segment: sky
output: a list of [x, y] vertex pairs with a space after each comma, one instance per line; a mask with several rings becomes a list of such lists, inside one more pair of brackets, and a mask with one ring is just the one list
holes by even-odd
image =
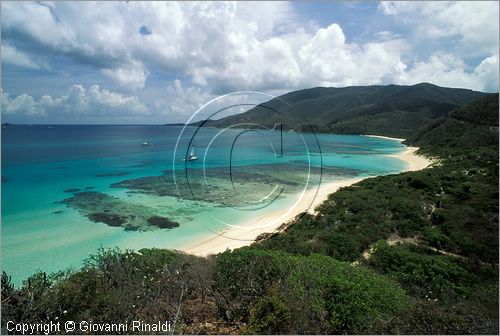
[[499, 85], [499, 3], [495, 1], [423, 2], [324, 1], [318, 2], [99, 2], [19, 2], [1, 1], [1, 62], [2, 122], [56, 124], [160, 124], [186, 121], [199, 107], [218, 96], [237, 91], [255, 91], [278, 95], [291, 91], [318, 86], [339, 87], [358, 85], [412, 84], [427, 82], [442, 86], [457, 87], [497, 93]]

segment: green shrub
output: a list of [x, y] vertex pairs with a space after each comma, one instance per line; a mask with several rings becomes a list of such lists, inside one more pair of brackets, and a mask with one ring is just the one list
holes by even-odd
[[[251, 248], [243, 248], [230, 252], [225, 252], [218, 257], [215, 275], [215, 284], [231, 284], [220, 294], [230, 298], [226, 309], [247, 308], [251, 331], [265, 334], [270, 333], [355, 333], [366, 332], [375, 320], [386, 318], [395, 314], [408, 302], [403, 290], [391, 281], [367, 269], [351, 265], [323, 255], [295, 256], [275, 251], [269, 251]], [[277, 320], [278, 316], [285, 318], [286, 324]], [[231, 293], [241, 293], [232, 297]]]
[[374, 246], [374, 251], [367, 264], [377, 271], [395, 278], [400, 284], [414, 295], [423, 299], [445, 301], [470, 296], [474, 290], [473, 286], [484, 279], [490, 281], [495, 278], [495, 270], [487, 266], [481, 266], [476, 264], [474, 269], [459, 258], [440, 255], [428, 250], [420, 249], [403, 244], [390, 247], [384, 240]]
[[[2, 277], [2, 299], [8, 296], [13, 305], [3, 305], [3, 313], [17, 323], [59, 321], [71, 320], [76, 321], [90, 320], [96, 323], [107, 323], [111, 322], [122, 323], [126, 321], [141, 320], [145, 322], [156, 322], [160, 319], [174, 321], [182, 310], [185, 301], [195, 298], [202, 302], [211, 285], [212, 273], [211, 259], [203, 259], [168, 250], [152, 249], [143, 249], [139, 251], [122, 251], [118, 249], [100, 249], [97, 253], [91, 256], [80, 271], [69, 274], [56, 274], [48, 277], [45, 273], [38, 273], [27, 279], [21, 288], [17, 290], [10, 286], [7, 276]], [[2, 319], [2, 327], [5, 328], [6, 319]]]
[[264, 297], [254, 304], [250, 310], [249, 325], [248, 332], [259, 334], [279, 334], [290, 329], [289, 326], [291, 322], [291, 314], [289, 306], [282, 300], [276, 292], [271, 291], [270, 295]]

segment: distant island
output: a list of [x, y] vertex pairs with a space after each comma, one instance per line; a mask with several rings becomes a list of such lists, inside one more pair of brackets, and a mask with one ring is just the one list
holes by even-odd
[[163, 124], [163, 126], [184, 126], [187, 124], [183, 123], [170, 123], [166, 124]]

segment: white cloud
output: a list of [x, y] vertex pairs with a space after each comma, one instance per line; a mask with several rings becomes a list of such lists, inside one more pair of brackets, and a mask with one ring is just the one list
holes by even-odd
[[[498, 30], [499, 22], [499, 3], [494, 1], [426, 1], [422, 2], [404, 1], [389, 1], [380, 3], [379, 8], [385, 15], [393, 16], [399, 21], [413, 28], [414, 38], [425, 46], [431, 44], [448, 44], [441, 50], [432, 52], [426, 61], [416, 61], [408, 65], [408, 70], [396, 77], [395, 83], [413, 84], [425, 81], [444, 86], [469, 88], [474, 90], [493, 91], [498, 90], [498, 73], [499, 69], [498, 58], [499, 34]], [[483, 60], [478, 64], [466, 64], [463, 60], [469, 57], [479, 58]]]
[[15, 38], [9, 40], [14, 43], [18, 42], [29, 51], [33, 49], [32, 54], [41, 52], [51, 56], [66, 56], [79, 63], [90, 65], [100, 70], [119, 84], [132, 89], [144, 87], [144, 83], [147, 73], [142, 62], [132, 58], [127, 43], [127, 35], [130, 35], [126, 19], [121, 12], [121, 3], [74, 3], [68, 2], [42, 3], [26, 2], [16, 3], [2, 2], [2, 28], [4, 37], [13, 34]]
[[474, 70], [474, 75], [478, 78], [479, 84], [483, 86], [483, 90], [492, 91], [498, 90], [499, 84], [499, 58], [498, 54], [485, 58]]
[[[146, 36], [135, 34], [131, 40], [132, 53], [138, 58], [162, 70], [187, 75], [198, 85], [206, 85], [212, 80], [226, 87], [233, 87], [237, 83], [244, 89], [266, 84], [264, 73], [273, 81], [277, 74], [273, 72], [267, 73], [272, 67], [264, 68], [267, 54], [277, 50], [276, 44], [280, 44], [286, 54], [286, 42], [275, 38], [272, 34], [289, 32], [291, 22], [291, 6], [287, 3], [262, 3], [258, 2], [246, 3], [203, 2], [199, 3], [156, 3], [138, 4], [134, 9], [135, 14], [131, 21], [137, 20], [135, 15], [140, 18], [148, 18], [146, 25], [153, 33]], [[275, 53], [273, 60], [279, 60], [282, 55]]]
[[3, 44], [1, 48], [2, 61], [8, 63], [27, 68], [31, 69], [35, 69], [48, 68], [48, 65], [44, 62], [39, 60], [35, 60], [29, 55], [23, 52], [18, 50], [14, 47], [7, 44]]
[[[13, 35], [18, 39], [25, 39], [48, 53], [65, 55], [78, 62], [96, 67], [119, 84], [132, 89], [143, 87], [148, 73], [147, 67], [156, 67], [164, 71], [176, 71], [195, 76], [198, 70], [207, 67], [218, 70], [225, 68], [226, 61], [238, 52], [239, 45], [232, 44], [228, 38], [230, 31], [244, 38], [245, 42], [251, 42], [258, 36], [266, 36], [278, 30], [283, 30], [290, 12], [290, 6], [286, 3], [241, 3], [211, 2], [192, 3], [160, 2], [138, 3], [73, 3], [67, 2], [45, 3], [25, 3], [2, 3], [2, 26], [6, 36]], [[144, 26], [152, 33], [148, 35], [139, 34], [139, 29]]]
[[256, 35], [258, 39], [269, 38], [277, 34], [286, 33], [301, 27], [297, 25], [297, 17], [291, 3], [278, 1], [262, 2], [257, 3], [253, 1], [248, 2], [244, 1], [235, 3], [235, 15], [241, 22], [245, 22], [256, 26]]
[[76, 36], [72, 28], [62, 20], [58, 20], [53, 11], [55, 5], [41, 4], [43, 3], [36, 4], [28, 2], [13, 3], [7, 2], [2, 3], [2, 28], [6, 30], [14, 30], [26, 36], [38, 41], [42, 44], [55, 49], [67, 49], [73, 47]]
[[113, 69], [103, 69], [102, 73], [115, 81], [121, 85], [130, 89], [135, 89], [144, 88], [146, 79], [149, 73], [146, 69], [142, 63], [135, 61], [131, 61], [128, 65], [117, 67]]
[[467, 66], [463, 61], [455, 56], [448, 54], [434, 54], [426, 61], [416, 62], [413, 67], [401, 75], [401, 76], [394, 81], [401, 84], [416, 84], [422, 82], [430, 82], [442, 86], [468, 88], [476, 90], [491, 91], [498, 88], [498, 55], [485, 58], [473, 71], [467, 71]]
[[464, 52], [472, 54], [488, 53], [493, 54], [498, 53], [499, 34], [498, 30], [499, 24], [499, 3], [495, 1], [458, 1], [454, 2], [442, 1], [426, 1], [422, 2], [410, 1], [388, 1], [380, 3], [379, 8], [385, 15], [392, 15], [406, 24], [413, 27], [420, 38], [427, 40], [431, 39], [456, 38], [458, 46]]
[[6, 115], [13, 114], [24, 114], [30, 116], [41, 115], [45, 115], [45, 111], [39, 108], [36, 103], [32, 97], [26, 94], [21, 94], [14, 99], [10, 101], [8, 96], [6, 96], [6, 100], [2, 99], [2, 105], [6, 102], [6, 106], [2, 106], [2, 109]]
[[[389, 58], [384, 66], [392, 69], [398, 64], [401, 43], [388, 41], [375, 42], [362, 46], [347, 43], [346, 38], [340, 26], [336, 24], [311, 32], [313, 25], [307, 24], [305, 29], [299, 25], [291, 4], [285, 2], [269, 3], [254, 2], [232, 3], [218, 2], [184, 3], [168, 2], [138, 3], [123, 3], [89, 4], [57, 3], [47, 6], [34, 3], [26, 3], [20, 6], [13, 4], [5, 5], [5, 29], [9, 32], [20, 32], [45, 47], [81, 62], [90, 64], [100, 69], [102, 73], [124, 87], [131, 89], [143, 88], [151, 69], [190, 77], [194, 83], [202, 86], [211, 85], [214, 92], [225, 92], [233, 90], [247, 90], [292, 89], [313, 84], [327, 84], [372, 83], [381, 81], [387, 70], [379, 67], [373, 76], [369, 70], [362, 75], [357, 73], [359, 59], [370, 61], [386, 54]], [[21, 25], [21, 17], [34, 17], [39, 14], [41, 19], [31, 20], [29, 25]], [[141, 27], [146, 27], [151, 34], [140, 34]], [[46, 28], [47, 34], [39, 34]], [[331, 63], [338, 64], [332, 68]]]
[[403, 37], [399, 34], [396, 34], [390, 31], [380, 31], [375, 34], [375, 38], [376, 36], [377, 40], [384, 41], [392, 40], [401, 38]]
[[[235, 92], [228, 94], [217, 96], [199, 87], [184, 87], [179, 79], [175, 79], [167, 88], [165, 92], [166, 99], [156, 100], [155, 107], [159, 112], [159, 114], [165, 115], [167, 122], [192, 122], [200, 120], [213, 119], [219, 119], [232, 114], [241, 113], [273, 98], [269, 93], [264, 93], [251, 91]], [[285, 93], [281, 92], [277, 95]]]
[[74, 122], [84, 120], [89, 117], [96, 117], [104, 119], [108, 118], [147, 117], [150, 111], [144, 103], [140, 102], [138, 98], [134, 96], [127, 96], [101, 88], [97, 85], [93, 85], [87, 89], [81, 85], [74, 85], [69, 89], [67, 94], [60, 97], [53, 97], [49, 95], [44, 95], [38, 101], [26, 94], [22, 94], [14, 98], [7, 93], [4, 93], [2, 99], [2, 111], [5, 116], [37, 116], [42, 117], [49, 116], [55, 120], [69, 122]]
[[319, 81], [322, 86], [342, 86], [360, 84], [380, 84], [386, 81], [388, 77], [397, 76], [405, 67], [401, 60], [401, 54], [407, 47], [406, 43], [399, 39], [368, 43], [362, 46], [352, 43], [346, 43], [346, 38], [340, 26], [335, 23], [319, 30], [308, 44], [304, 45], [299, 51], [302, 67], [306, 73], [304, 77]]
[[199, 109], [203, 105], [215, 97], [206, 91], [201, 89], [200, 87], [192, 87], [184, 88], [180, 80], [176, 79], [173, 83], [166, 88], [165, 95], [169, 98], [155, 101], [155, 106], [160, 112], [166, 116], [175, 116], [175, 122], [181, 121], [185, 121]]

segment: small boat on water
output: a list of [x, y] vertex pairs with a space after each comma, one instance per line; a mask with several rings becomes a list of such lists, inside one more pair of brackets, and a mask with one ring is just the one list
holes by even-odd
[[141, 146], [152, 146], [153, 144], [153, 143], [146, 141], [145, 141], [141, 143]]
[[198, 157], [195, 152], [195, 148], [194, 145], [192, 145], [190, 154], [189, 155], [187, 159], [187, 161], [193, 161], [198, 159]]

